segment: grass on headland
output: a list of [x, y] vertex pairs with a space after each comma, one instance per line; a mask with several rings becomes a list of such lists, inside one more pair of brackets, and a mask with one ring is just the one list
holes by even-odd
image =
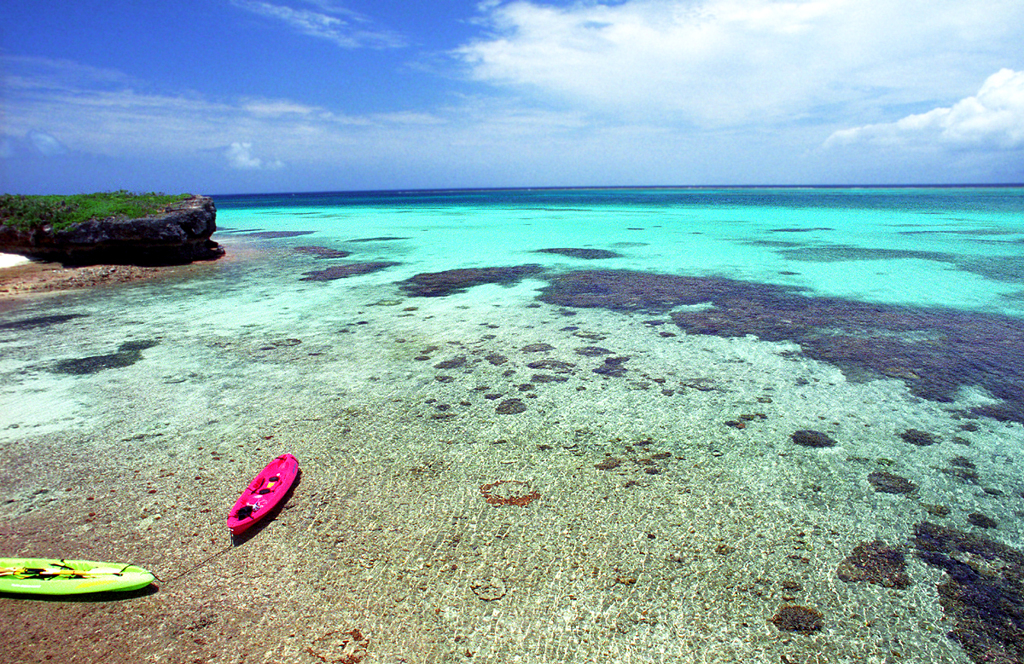
[[0, 195], [0, 224], [25, 229], [49, 225], [56, 231], [92, 219], [104, 219], [114, 217], [133, 219], [163, 212], [167, 206], [185, 200], [190, 194], [169, 195], [153, 193], [134, 193], [122, 191], [64, 196], [54, 195], [42, 196]]

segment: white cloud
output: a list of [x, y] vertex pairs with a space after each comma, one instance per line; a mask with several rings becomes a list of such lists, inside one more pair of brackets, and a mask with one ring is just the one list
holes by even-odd
[[233, 5], [261, 16], [282, 22], [292, 30], [301, 34], [329, 41], [343, 48], [359, 48], [363, 47], [386, 48], [394, 48], [406, 46], [406, 42], [401, 36], [391, 31], [373, 28], [369, 19], [357, 13], [335, 5], [331, 3], [318, 0], [307, 0], [307, 4], [313, 5], [318, 11], [259, 0], [231, 0]]
[[67, 154], [68, 150], [58, 139], [51, 135], [37, 130], [30, 130], [26, 137], [29, 143], [37, 152], [43, 156], [48, 157], [58, 156]]
[[958, 148], [1012, 149], [1024, 147], [1024, 72], [1002, 69], [988, 78], [975, 96], [963, 99], [950, 107], [941, 107], [922, 114], [911, 115], [894, 122], [867, 125], [835, 132], [826, 140], [825, 147], [863, 143], [887, 145], [942, 145]]
[[277, 160], [266, 162], [262, 159], [252, 155], [252, 142], [233, 142], [225, 151], [225, 156], [227, 159], [229, 167], [240, 170], [276, 170], [284, 167], [283, 161]]
[[318, 111], [318, 109], [308, 105], [300, 104], [286, 100], [254, 100], [246, 102], [243, 106], [244, 110], [255, 115], [275, 117], [287, 115], [294, 115], [305, 116]]
[[483, 19], [491, 33], [452, 52], [475, 80], [531, 92], [571, 105], [630, 119], [641, 117], [711, 126], [787, 121], [814, 116], [823, 109], [850, 103], [884, 105], [935, 99], [936, 92], [964, 85], [981, 67], [990, 72], [996, 59], [1017, 51], [1024, 38], [1024, 4], [1016, 0], [900, 0], [640, 0], [579, 2], [565, 7], [520, 0], [482, 5]]

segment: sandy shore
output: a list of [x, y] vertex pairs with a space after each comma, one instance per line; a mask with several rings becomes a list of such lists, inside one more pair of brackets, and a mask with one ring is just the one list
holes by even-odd
[[187, 265], [148, 267], [129, 265], [95, 265], [79, 267], [65, 267], [59, 263], [34, 261], [7, 254], [0, 254], [0, 312], [10, 309], [19, 301], [27, 297], [166, 278], [185, 277], [213, 269], [211, 262], [199, 262]]

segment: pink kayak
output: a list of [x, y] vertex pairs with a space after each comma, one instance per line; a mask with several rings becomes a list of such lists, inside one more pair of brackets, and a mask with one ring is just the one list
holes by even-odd
[[235, 536], [243, 533], [268, 513], [283, 500], [295, 481], [298, 473], [298, 462], [292, 454], [283, 454], [273, 460], [253, 479], [232, 508], [227, 519], [227, 525]]

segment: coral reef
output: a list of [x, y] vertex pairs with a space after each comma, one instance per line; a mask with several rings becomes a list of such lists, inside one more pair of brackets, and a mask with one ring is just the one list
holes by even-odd
[[925, 522], [916, 525], [914, 541], [920, 558], [927, 564], [945, 571], [949, 578], [937, 586], [944, 613], [955, 622], [948, 636], [959, 643], [974, 662], [1002, 662], [1017, 664], [1024, 660], [1024, 553], [984, 537]]
[[836, 445], [836, 441], [826, 434], [813, 430], [797, 430], [791, 436], [792, 442], [801, 446], [817, 448], [832, 447]]
[[314, 234], [316, 231], [257, 231], [245, 233], [245, 237], [251, 238], [268, 239], [282, 239]]
[[58, 361], [51, 370], [56, 373], [75, 375], [85, 375], [108, 369], [127, 367], [142, 359], [141, 351], [157, 345], [158, 341], [131, 341], [121, 344], [115, 353]]
[[502, 401], [496, 408], [496, 413], [501, 414], [517, 414], [526, 411], [526, 405], [521, 399], [515, 398], [511, 398]]
[[790, 631], [809, 635], [822, 629], [824, 625], [823, 614], [819, 611], [813, 608], [797, 605], [783, 605], [770, 620], [780, 631]]
[[754, 335], [765, 341], [791, 341], [799, 344], [805, 356], [837, 365], [852, 379], [886, 377], [904, 380], [915, 395], [934, 401], [951, 402], [963, 386], [980, 386], [1002, 402], [973, 408], [973, 413], [1024, 423], [1024, 329], [1017, 319], [1007, 316], [934, 308], [916, 308], [853, 301], [829, 297], [811, 297], [793, 288], [710, 277], [689, 277], [614, 270], [581, 270], [552, 276], [539, 297], [543, 302], [566, 307], [598, 307], [622, 311], [666, 312], [682, 305], [709, 304], [713, 306], [672, 312], [671, 319], [686, 332], [731, 337]]
[[939, 439], [934, 435], [930, 433], [914, 429], [908, 429], [900, 434], [900, 437], [906, 442], [919, 446], [926, 446], [938, 443]]
[[518, 266], [481, 268], [462, 268], [433, 273], [420, 273], [400, 283], [400, 288], [409, 295], [420, 297], [441, 297], [462, 292], [473, 286], [484, 284], [512, 285], [529, 275], [540, 273], [543, 269], [539, 264], [527, 264]]
[[319, 246], [300, 246], [293, 248], [296, 252], [314, 256], [319, 259], [324, 259], [343, 258], [351, 255], [351, 252]]
[[868, 475], [868, 480], [877, 491], [886, 493], [901, 494], [911, 493], [917, 490], [917, 485], [903, 477], [883, 471], [874, 471]]
[[876, 541], [859, 543], [850, 555], [841, 562], [837, 569], [837, 577], [846, 582], [864, 581], [886, 587], [905, 588], [912, 582], [906, 572], [905, 554], [900, 550], [888, 547], [883, 541]]
[[537, 250], [537, 253], [548, 253], [561, 255], [569, 257], [591, 260], [598, 259], [608, 259], [621, 257], [621, 254], [609, 250], [585, 248], [549, 248]]
[[323, 270], [306, 272], [301, 280], [304, 281], [329, 281], [378, 271], [400, 264], [395, 262], [380, 261], [378, 262], [368, 262], [334, 266]]
[[970, 524], [979, 527], [989, 529], [994, 529], [998, 527], [998, 522], [994, 519], [986, 515], [977, 512], [973, 512], [968, 515], [967, 519]]
[[631, 358], [628, 356], [619, 356], [615, 357], [607, 357], [602, 365], [594, 369], [593, 372], [607, 377], [621, 377], [625, 375], [626, 370], [622, 365]]
[[86, 316], [84, 314], [58, 314], [54, 315], [49, 315], [32, 317], [4, 323], [0, 323], [0, 330], [11, 330], [22, 331], [32, 329], [40, 328], [63, 323], [73, 319]]

